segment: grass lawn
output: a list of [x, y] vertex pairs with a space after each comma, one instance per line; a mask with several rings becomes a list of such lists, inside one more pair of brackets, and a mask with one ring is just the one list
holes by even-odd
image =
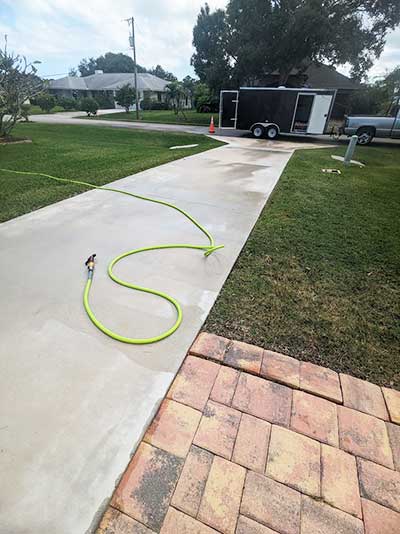
[[[177, 115], [171, 110], [165, 110], [155, 111], [149, 110], [149, 111], [140, 111], [141, 122], [147, 122], [167, 124], [182, 124], [202, 126], [209, 126], [212, 114], [213, 115], [216, 126], [218, 121], [218, 113], [198, 113], [197, 111], [191, 110], [185, 111], [186, 120], [182, 114]], [[128, 113], [122, 112], [113, 113], [102, 115], [98, 118], [109, 120], [113, 120], [136, 121], [136, 112], [130, 112]]]
[[251, 234], [204, 326], [204, 330], [258, 345], [384, 385], [400, 387], [400, 217], [400, 147], [357, 147], [356, 158], [366, 163], [366, 168], [346, 168], [341, 176], [323, 174], [320, 168], [337, 166], [330, 158], [331, 153], [343, 154], [344, 149], [301, 150], [293, 156]]
[[44, 114], [61, 112], [65, 111], [63, 107], [59, 106], [56, 106], [49, 112], [42, 110], [39, 106], [35, 105], [31, 105], [29, 112], [29, 115], [35, 115]]
[[[18, 125], [12, 132], [17, 137], [30, 137], [33, 142], [29, 144], [0, 145], [0, 167], [17, 170], [41, 172], [52, 175], [86, 181], [97, 185], [101, 185], [137, 172], [186, 156], [214, 148], [223, 144], [205, 136], [180, 133], [152, 132], [92, 126], [52, 125], [28, 123]], [[84, 191], [84, 187], [71, 184], [58, 183], [46, 178], [34, 176], [22, 176], [0, 171], [0, 222], [31, 211]], [[191, 144], [199, 144], [197, 148], [169, 150], [170, 146]]]

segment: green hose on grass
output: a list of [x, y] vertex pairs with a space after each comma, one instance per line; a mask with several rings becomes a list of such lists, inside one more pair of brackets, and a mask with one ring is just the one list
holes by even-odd
[[22, 171], [17, 171], [9, 169], [0, 169], [0, 171], [26, 175], [42, 176], [56, 181], [76, 184], [91, 188], [114, 192], [130, 196], [134, 198], [156, 203], [174, 209], [183, 215], [189, 220], [207, 237], [209, 244], [205, 245], [177, 244], [169, 244], [145, 247], [128, 251], [112, 259], [108, 267], [108, 273], [111, 279], [118, 284], [131, 289], [155, 295], [165, 299], [173, 305], [177, 313], [176, 321], [172, 327], [158, 335], [150, 338], [132, 338], [121, 335], [110, 330], [96, 318], [90, 306], [89, 300], [89, 296], [93, 278], [96, 254], [92, 254], [85, 263], [88, 269], [88, 278], [84, 289], [83, 300], [84, 307], [89, 317], [95, 326], [105, 334], [118, 341], [130, 344], [151, 344], [162, 340], [168, 337], [178, 329], [182, 321], [182, 310], [178, 301], [164, 292], [131, 284], [125, 281], [120, 279], [114, 274], [113, 269], [118, 262], [127, 257], [139, 253], [153, 250], [174, 249], [190, 249], [203, 250], [206, 257], [217, 250], [223, 248], [223, 245], [216, 246], [213, 238], [207, 230], [187, 212], [171, 203], [113, 188], [102, 186], [98, 186], [88, 183], [71, 179], [61, 178], [42, 173]]

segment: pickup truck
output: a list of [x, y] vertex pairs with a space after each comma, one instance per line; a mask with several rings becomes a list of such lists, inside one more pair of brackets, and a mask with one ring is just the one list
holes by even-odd
[[344, 131], [347, 136], [358, 135], [358, 144], [365, 145], [370, 144], [374, 137], [385, 138], [395, 138], [400, 139], [400, 97], [396, 97], [393, 101], [386, 115], [382, 116], [374, 116], [362, 115], [346, 116], [345, 118]]

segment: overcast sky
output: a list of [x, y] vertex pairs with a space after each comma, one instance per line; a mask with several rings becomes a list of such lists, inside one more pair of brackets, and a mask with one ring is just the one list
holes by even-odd
[[[39, 73], [44, 76], [59, 77], [66, 74], [70, 68], [76, 66], [83, 57], [98, 56], [108, 51], [130, 53], [128, 45], [128, 25], [122, 20], [134, 14], [136, 22], [136, 30], [138, 63], [146, 67], [154, 66], [160, 64], [181, 78], [188, 74], [194, 74], [190, 66], [192, 31], [199, 10], [205, 0], [0, 0], [0, 35], [8, 34], [9, 48], [31, 60], [40, 60]], [[371, 77], [384, 74], [386, 70], [400, 64], [400, 27], [389, 36], [384, 53], [370, 72]], [[208, 0], [211, 8], [223, 7], [227, 0]], [[339, 69], [346, 74], [346, 66]]]

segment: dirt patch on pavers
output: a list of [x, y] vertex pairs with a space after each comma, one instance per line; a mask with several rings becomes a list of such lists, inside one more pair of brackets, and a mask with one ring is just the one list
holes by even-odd
[[99, 527], [98, 534], [214, 534], [303, 534], [316, 533], [395, 534], [400, 532], [400, 430], [398, 423], [400, 393], [373, 385], [312, 364], [301, 362], [287, 356], [202, 332], [192, 347], [167, 395], [118, 486]]

